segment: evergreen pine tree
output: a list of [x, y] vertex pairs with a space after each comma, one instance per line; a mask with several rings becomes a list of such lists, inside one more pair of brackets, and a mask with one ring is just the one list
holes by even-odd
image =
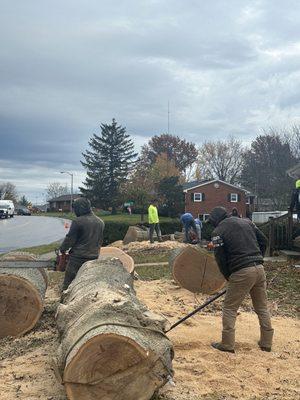
[[134, 145], [132, 140], [126, 132], [126, 128], [118, 125], [114, 118], [111, 125], [101, 123], [101, 136], [94, 134], [89, 143], [90, 148], [83, 155], [84, 159], [81, 163], [87, 171], [87, 176], [84, 185], [85, 187], [80, 188], [81, 192], [90, 199], [93, 205], [104, 208], [112, 207], [112, 212], [115, 213], [117, 207], [120, 203], [120, 196], [119, 189], [121, 184], [125, 182], [133, 165], [137, 155], [134, 151]]

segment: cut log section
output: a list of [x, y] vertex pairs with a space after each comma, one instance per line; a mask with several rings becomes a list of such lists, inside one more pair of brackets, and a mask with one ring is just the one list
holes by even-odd
[[75, 279], [63, 296], [63, 303], [57, 308], [57, 324], [61, 337], [61, 343], [58, 350], [57, 367], [68, 396], [69, 400], [149, 400], [157, 389], [163, 386], [173, 374], [172, 366], [173, 350], [171, 343], [164, 333], [168, 326], [167, 321], [161, 316], [152, 313], [136, 298], [133, 286], [133, 278], [126, 270], [120, 261], [115, 258], [100, 257], [99, 259], [85, 263], [80, 269]]
[[194, 293], [212, 294], [215, 293], [225, 286], [225, 280], [218, 267], [213, 254], [209, 252], [205, 249], [198, 246], [188, 246], [180, 249], [175, 249], [171, 254], [169, 262], [174, 280], [182, 287]]
[[[135, 226], [130, 226], [128, 229], [126, 234], [123, 240], [124, 245], [128, 244], [132, 242], [138, 242], [145, 241], [149, 240], [149, 230], [146, 228], [143, 229], [139, 227]], [[167, 234], [161, 236], [162, 241], [175, 240], [174, 235], [175, 234]], [[153, 238], [157, 240], [157, 235], [155, 231], [153, 234]]]
[[[0, 268], [0, 338], [8, 336], [21, 336], [30, 330], [35, 326], [41, 315], [44, 308], [43, 302], [47, 286], [47, 274], [43, 269], [25, 268], [11, 268]], [[29, 253], [9, 253], [2, 258], [2, 260], [8, 260], [31, 261], [37, 258]]]
[[134, 261], [132, 257], [127, 254], [122, 250], [118, 248], [114, 247], [106, 246], [108, 247], [102, 247], [100, 251], [100, 257], [114, 257], [119, 259], [128, 272], [132, 274], [134, 271]]
[[123, 244], [128, 244], [132, 242], [140, 241], [144, 241], [149, 240], [149, 235], [148, 231], [136, 226], [130, 226], [128, 229], [126, 234], [123, 240]]

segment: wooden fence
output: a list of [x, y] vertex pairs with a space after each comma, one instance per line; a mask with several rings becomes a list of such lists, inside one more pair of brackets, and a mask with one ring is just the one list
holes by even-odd
[[268, 252], [269, 256], [272, 256], [275, 250], [292, 249], [293, 243], [292, 245], [293, 237], [293, 215], [290, 211], [284, 215], [277, 218], [271, 217], [270, 216], [269, 221], [259, 226], [259, 229], [263, 231], [268, 238]]

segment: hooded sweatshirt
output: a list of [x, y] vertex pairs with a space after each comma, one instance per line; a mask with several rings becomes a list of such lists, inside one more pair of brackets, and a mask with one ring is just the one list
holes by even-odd
[[80, 198], [75, 200], [73, 205], [74, 211], [77, 217], [72, 223], [69, 232], [66, 236], [60, 248], [61, 251], [64, 252], [70, 249], [70, 253], [71, 257], [90, 259], [94, 259], [98, 258], [103, 239], [104, 222], [91, 211], [91, 204], [89, 200], [85, 198]]
[[263, 256], [266, 250], [267, 240], [263, 233], [248, 219], [232, 217], [228, 217], [226, 210], [222, 207], [216, 207], [211, 214], [209, 220], [215, 227], [215, 229], [212, 234], [212, 240], [215, 246], [215, 257], [221, 272], [227, 280], [233, 272], [234, 272], [247, 267], [254, 263], [263, 264]]

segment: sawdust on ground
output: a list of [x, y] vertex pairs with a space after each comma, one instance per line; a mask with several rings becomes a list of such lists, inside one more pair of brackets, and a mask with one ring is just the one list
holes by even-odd
[[[257, 348], [258, 326], [255, 315], [248, 312], [242, 312], [238, 319], [237, 328], [237, 351], [236, 355], [218, 352], [210, 347], [210, 342], [219, 339], [221, 327], [220, 302], [211, 306], [207, 312], [196, 316], [171, 332], [169, 336], [174, 343], [175, 351], [174, 369], [175, 369], [174, 386], [167, 385], [156, 399], [165, 400], [188, 400], [271, 399], [299, 399], [300, 393], [297, 384], [299, 376], [299, 324], [295, 319], [279, 317], [274, 318], [275, 335], [274, 352], [265, 354]], [[53, 274], [56, 283], [50, 287], [47, 292], [45, 312], [36, 328], [24, 337], [16, 339], [9, 338], [0, 340], [0, 400], [66, 400], [63, 387], [56, 381], [51, 360], [55, 353], [58, 343], [58, 338], [55, 326], [54, 316], [59, 297], [57, 272]], [[194, 308], [198, 301], [202, 302], [203, 296], [198, 298], [168, 281], [152, 281], [150, 282], [136, 282], [138, 296], [151, 310], [163, 313], [172, 323], [180, 317]]]
[[187, 244], [176, 241], [172, 241], [168, 240], [169, 241], [149, 243], [151, 242], [147, 241], [135, 242], [132, 242], [126, 245], [124, 245], [122, 241], [118, 241], [111, 244], [110, 246], [117, 247], [127, 252], [143, 251], [152, 250], [158, 250], [162, 251], [167, 250], [171, 250], [176, 248], [185, 247], [187, 246]]

